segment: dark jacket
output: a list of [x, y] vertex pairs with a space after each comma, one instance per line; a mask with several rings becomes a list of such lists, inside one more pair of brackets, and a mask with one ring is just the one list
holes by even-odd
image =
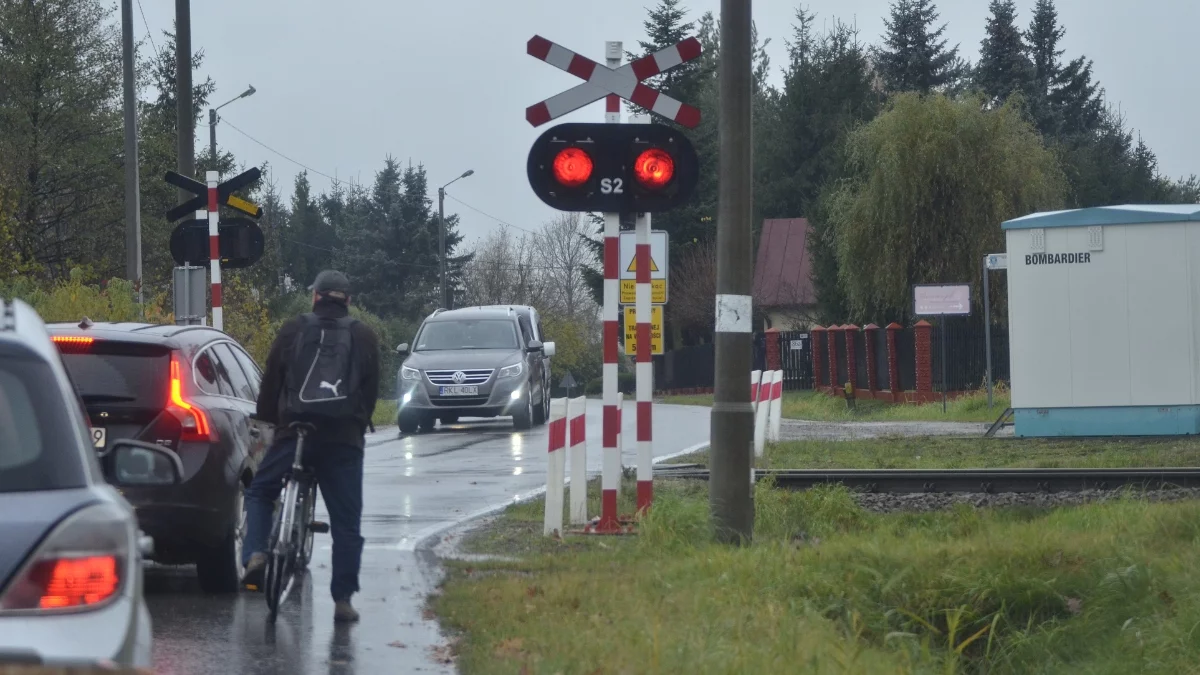
[[[353, 356], [362, 375], [361, 404], [356, 416], [337, 424], [317, 429], [310, 439], [318, 442], [346, 444], [361, 448], [365, 445], [364, 435], [375, 408], [379, 394], [380, 350], [378, 338], [369, 326], [357, 321], [351, 331]], [[275, 438], [280, 439], [295, 436], [286, 426], [292, 421], [285, 411], [286, 395], [285, 386], [292, 345], [302, 325], [302, 317], [295, 317], [281, 327], [269, 353], [257, 403], [256, 418], [276, 425]], [[321, 318], [341, 318], [348, 315], [348, 307], [334, 300], [322, 299], [314, 307], [314, 313]]]

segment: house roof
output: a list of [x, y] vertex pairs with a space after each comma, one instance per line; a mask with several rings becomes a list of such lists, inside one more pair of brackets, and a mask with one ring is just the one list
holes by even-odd
[[1196, 221], [1200, 220], [1200, 204], [1176, 204], [1162, 205], [1140, 204], [1119, 205], [1035, 213], [1006, 221], [1002, 225], [1002, 229], [1031, 229], [1035, 228], [1107, 225], [1125, 225], [1173, 222]]
[[806, 218], [764, 219], [755, 266], [753, 292], [755, 304], [764, 307], [794, 306], [814, 303], [816, 298], [811, 279], [811, 260], [808, 244], [808, 239], [811, 229]]

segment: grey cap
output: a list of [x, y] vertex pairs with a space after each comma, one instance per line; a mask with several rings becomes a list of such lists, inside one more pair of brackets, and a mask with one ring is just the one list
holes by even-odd
[[350, 295], [350, 282], [344, 274], [335, 270], [326, 270], [319, 273], [312, 285], [308, 286], [310, 290], [322, 295], [344, 300]]

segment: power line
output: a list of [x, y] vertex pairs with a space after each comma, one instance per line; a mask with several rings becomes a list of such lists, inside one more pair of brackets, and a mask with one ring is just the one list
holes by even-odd
[[[518, 265], [485, 262], [473, 260], [464, 264], [475, 266], [487, 270], [528, 271], [573, 271], [587, 266], [582, 264], [572, 265]], [[320, 246], [282, 236], [278, 236], [279, 240], [288, 242], [316, 250], [332, 253], [339, 253], [338, 250]], [[396, 262], [392, 260], [391, 264], [411, 268], [433, 270], [437, 270], [440, 266], [415, 263]], [[355, 256], [361, 258], [366, 257], [361, 255]]]
[[532, 234], [536, 236], [538, 233], [510, 223], [481, 210], [455, 197], [447, 191], [446, 196], [464, 206], [476, 212], [501, 224]]
[[147, 36], [150, 40], [154, 50], [159, 56], [161, 60], [161, 55], [153, 38], [152, 31], [145, 16], [141, 1], [142, 0], [137, 0], [140, 13], [147, 31]]
[[284, 159], [303, 168], [308, 171], [325, 177], [333, 181], [335, 185], [341, 182], [335, 177], [321, 171], [315, 169], [280, 152], [260, 141], [231, 123], [228, 119], [222, 116], [221, 120], [231, 128], [255, 143]]

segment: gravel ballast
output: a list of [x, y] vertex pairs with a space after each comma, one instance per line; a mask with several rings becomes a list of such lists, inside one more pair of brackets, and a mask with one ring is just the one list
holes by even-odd
[[1074, 492], [1028, 493], [957, 493], [897, 494], [855, 492], [855, 498], [862, 507], [870, 511], [880, 513], [913, 512], [930, 512], [948, 509], [962, 502], [979, 508], [1027, 507], [1038, 508], [1048, 508], [1109, 501], [1130, 496], [1152, 502], [1164, 502], [1200, 498], [1200, 489], [1165, 489], [1141, 492], [1126, 490], [1089, 490]]

